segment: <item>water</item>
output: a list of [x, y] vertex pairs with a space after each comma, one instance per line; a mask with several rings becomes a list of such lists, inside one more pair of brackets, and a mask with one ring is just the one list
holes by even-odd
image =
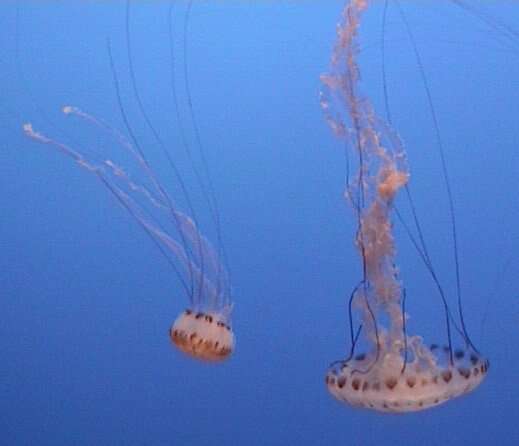
[[[74, 104], [121, 127], [106, 50], [106, 37], [110, 38], [133, 125], [137, 129], [163, 182], [173, 179], [132, 101], [125, 53], [124, 2], [24, 2], [19, 5], [20, 64], [26, 80], [20, 79], [15, 58], [16, 2], [1, 3], [2, 163], [1, 273], [2, 355], [0, 433], [7, 444], [330, 444], [337, 441], [357, 445], [384, 444], [518, 444], [515, 371], [519, 363], [514, 354], [519, 312], [513, 279], [518, 273], [518, 203], [515, 180], [519, 161], [516, 154], [519, 46], [449, 2], [402, 2], [419, 46], [445, 142], [459, 222], [463, 288], [469, 331], [492, 364], [487, 381], [472, 394], [436, 409], [406, 416], [389, 416], [352, 409], [333, 400], [324, 388], [324, 373], [330, 361], [344, 356], [347, 349], [346, 299], [361, 274], [352, 242], [354, 223], [341, 197], [344, 175], [343, 151], [326, 126], [318, 105], [319, 77], [327, 68], [342, 2], [195, 2], [190, 20], [188, 66], [193, 102], [219, 202], [234, 288], [234, 328], [238, 341], [233, 359], [219, 366], [205, 366], [180, 355], [169, 343], [167, 328], [188, 303], [166, 262], [124, 210], [90, 177], [57, 153], [24, 138], [20, 126], [27, 121], [51, 136], [90, 147], [100, 140], [96, 132], [60, 115], [61, 105]], [[450, 291], [454, 284], [446, 199], [427, 104], [413, 52], [394, 7], [388, 23], [387, 78], [393, 120], [408, 149], [415, 199], [439, 274]], [[150, 116], [173, 149], [179, 146], [170, 91], [166, 2], [145, 2], [133, 7], [131, 25], [137, 81]], [[413, 328], [431, 341], [444, 339], [441, 309], [435, 291], [401, 227], [396, 224], [401, 272], [406, 285]], [[383, 111], [380, 59], [381, 4], [375, 5], [363, 25], [361, 65], [365, 91]], [[505, 0], [484, 9], [517, 29], [519, 9]], [[215, 239], [210, 217], [194, 178], [187, 176], [205, 233]], [[188, 171], [187, 160], [178, 153], [179, 168]], [[187, 117], [185, 92], [181, 92], [182, 114]]]

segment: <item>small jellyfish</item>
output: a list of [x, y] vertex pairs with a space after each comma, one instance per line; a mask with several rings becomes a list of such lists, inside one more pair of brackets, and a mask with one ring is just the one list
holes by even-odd
[[[189, 298], [189, 308], [181, 313], [171, 327], [170, 332], [171, 341], [183, 352], [196, 358], [207, 361], [218, 361], [226, 359], [234, 350], [234, 337], [230, 324], [232, 304], [229, 298], [230, 288], [226, 271], [220, 260], [217, 252], [199, 230], [194, 220], [176, 208], [170, 195], [161, 184], [142, 153], [120, 133], [103, 121], [73, 106], [65, 106], [62, 111], [67, 115], [73, 115], [82, 119], [109, 133], [121, 147], [130, 153], [143, 173], [153, 186], [148, 188], [134, 181], [123, 168], [110, 159], [97, 160], [90, 158], [66, 144], [62, 143], [34, 130], [30, 123], [23, 124], [25, 135], [37, 142], [52, 146], [71, 159], [80, 167], [94, 175], [138, 223], [156, 245], [172, 267]], [[161, 214], [174, 230], [167, 230], [153, 213]]]
[[[180, 210], [170, 191], [161, 183], [132, 127], [122, 102], [119, 83], [110, 45], [108, 41], [108, 53], [119, 110], [124, 123], [126, 136], [106, 122], [74, 106], [66, 106], [61, 109], [65, 115], [76, 117], [97, 130], [98, 141], [108, 138], [113, 149], [122, 149], [122, 155], [132, 160], [139, 180], [135, 179], [102, 148], [102, 142], [97, 148], [81, 149], [49, 137], [33, 129], [32, 124], [26, 123], [23, 127], [26, 136], [39, 143], [53, 147], [97, 178], [100, 182], [128, 212], [150, 238], [170, 265], [188, 297], [189, 305], [175, 320], [169, 331], [171, 341], [179, 350], [192, 357], [206, 362], [218, 362], [227, 359], [233, 353], [235, 342], [231, 324], [232, 303], [231, 298], [231, 288], [225, 253], [221, 239], [220, 218], [205, 159], [202, 152], [204, 180], [193, 162], [187, 139], [183, 134], [184, 148], [209, 208], [209, 212], [216, 227], [217, 241], [216, 249], [200, 231], [193, 205], [185, 183], [166, 145], [153, 125], [141, 101], [134, 74], [129, 27], [130, 4], [128, 1], [126, 19], [126, 40], [128, 51], [128, 67], [135, 101], [138, 105], [143, 121], [155, 137], [155, 146], [161, 148], [171, 169], [189, 214]], [[186, 83], [188, 104], [199, 152], [202, 148], [192, 106], [188, 85]], [[175, 110], [179, 118], [179, 110], [174, 80], [172, 82]], [[171, 23], [173, 8], [170, 12], [170, 43], [173, 52], [173, 40]], [[171, 69], [174, 68], [172, 52]], [[180, 132], [184, 131], [179, 121]]]
[[[405, 310], [406, 293], [401, 281], [395, 259], [396, 249], [393, 233], [392, 215], [395, 197], [400, 190], [408, 188], [409, 174], [405, 151], [401, 141], [388, 124], [377, 116], [369, 99], [360, 93], [360, 72], [357, 60], [358, 52], [358, 32], [362, 15], [372, 2], [365, 0], [350, 0], [344, 8], [331, 61], [330, 73], [322, 75], [321, 105], [327, 121], [335, 134], [348, 142], [356, 152], [359, 169], [356, 177], [350, 180], [345, 191], [345, 198], [351, 205], [357, 222], [356, 244], [362, 263], [362, 279], [352, 292], [349, 303], [351, 350], [347, 358], [333, 363], [327, 372], [325, 382], [330, 393], [338, 400], [354, 406], [386, 412], [409, 412], [430, 408], [467, 393], [479, 386], [486, 376], [489, 366], [488, 361], [479, 353], [467, 334], [460, 303], [458, 323], [446, 303], [444, 290], [436, 279], [425, 245], [415, 240], [418, 252], [437, 285], [444, 306], [448, 345], [426, 345], [420, 336], [408, 334], [406, 324], [407, 314]], [[362, 333], [368, 348], [365, 353], [355, 354], [355, 348]], [[352, 321], [352, 307], [360, 311], [361, 325], [354, 331]], [[462, 348], [455, 350], [452, 344], [452, 330], [463, 340]]]

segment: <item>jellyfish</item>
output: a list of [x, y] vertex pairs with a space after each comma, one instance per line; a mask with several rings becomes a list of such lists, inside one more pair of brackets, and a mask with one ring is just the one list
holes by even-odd
[[[328, 390], [336, 399], [349, 405], [385, 412], [413, 412], [433, 407], [470, 392], [479, 386], [487, 374], [489, 363], [477, 350], [467, 333], [459, 299], [459, 316], [456, 320], [447, 303], [445, 293], [436, 277], [424, 244], [413, 238], [415, 245], [425, 265], [435, 280], [444, 306], [448, 345], [426, 344], [421, 336], [408, 334], [406, 323], [409, 316], [405, 310], [406, 294], [396, 263], [396, 249], [393, 229], [394, 199], [400, 191], [407, 190], [410, 176], [404, 145], [389, 124], [378, 116], [369, 99], [360, 92], [360, 70], [357, 59], [359, 52], [358, 35], [362, 17], [372, 2], [368, 0], [351, 0], [344, 7], [331, 60], [330, 72], [322, 75], [321, 106], [327, 122], [336, 136], [344, 140], [355, 152], [359, 169], [354, 178], [348, 179], [344, 195], [353, 210], [357, 225], [355, 242], [362, 264], [362, 278], [351, 294], [349, 308], [351, 350], [346, 358], [332, 363], [326, 374], [325, 382]], [[454, 349], [452, 343], [453, 331], [463, 340], [461, 348]], [[353, 326], [352, 310], [359, 311], [361, 322], [356, 330]], [[362, 334], [367, 350], [359, 353], [355, 351]]]
[[[107, 48], [119, 110], [125, 126], [125, 134], [107, 122], [75, 106], [67, 105], [62, 108], [63, 115], [73, 117], [94, 128], [99, 140], [108, 139], [109, 143], [133, 163], [138, 175], [139, 181], [101, 147], [90, 147], [86, 149], [62, 142], [34, 129], [32, 123], [24, 123], [23, 128], [25, 135], [34, 141], [57, 150], [99, 181], [102, 185], [130, 215], [148, 236], [171, 267], [188, 298], [188, 307], [180, 313], [171, 326], [169, 332], [171, 342], [182, 352], [193, 358], [208, 362], [220, 362], [229, 358], [234, 351], [235, 339], [231, 324], [232, 301], [230, 280], [224, 252], [222, 247], [217, 206], [210, 183], [202, 182], [201, 175], [192, 164], [216, 225], [218, 248], [214, 247], [204, 234], [200, 231], [195, 212], [184, 181], [164, 143], [153, 126], [142, 104], [136, 82], [132, 59], [129, 26], [130, 2], [127, 2], [126, 19], [126, 36], [128, 51], [129, 72], [134, 95], [144, 121], [155, 136], [156, 144], [162, 148], [177, 181], [189, 212], [182, 211], [166, 186], [161, 183], [132, 127], [122, 102], [119, 83], [109, 41]], [[171, 22], [173, 9], [171, 5], [169, 20], [171, 51], [173, 47]], [[175, 111], [179, 113], [175, 86], [172, 80]], [[194, 116], [188, 88], [188, 105], [193, 121]], [[198, 127], [194, 121], [192, 125], [198, 133]], [[196, 139], [200, 145], [200, 137], [197, 132]], [[189, 152], [187, 144], [184, 149]]]

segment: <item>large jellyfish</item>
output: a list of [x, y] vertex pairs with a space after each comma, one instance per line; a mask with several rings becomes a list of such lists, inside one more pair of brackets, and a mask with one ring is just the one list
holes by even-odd
[[[357, 174], [346, 186], [345, 198], [350, 203], [357, 221], [356, 245], [362, 262], [362, 279], [352, 292], [350, 300], [350, 332], [352, 347], [348, 358], [332, 363], [326, 375], [326, 382], [329, 392], [340, 401], [356, 406], [387, 412], [410, 412], [432, 407], [472, 391], [484, 381], [488, 368], [488, 361], [480, 355], [467, 334], [460, 304], [458, 323], [447, 305], [444, 293], [438, 281], [438, 287], [444, 306], [448, 346], [426, 345], [420, 336], [408, 334], [406, 325], [405, 290], [399, 278], [395, 260], [396, 251], [391, 218], [396, 194], [402, 189], [408, 187], [409, 175], [405, 150], [400, 140], [387, 123], [378, 117], [369, 99], [360, 93], [360, 74], [358, 62], [358, 34], [362, 16], [372, 2], [368, 0], [351, 0], [345, 6], [337, 32], [337, 39], [332, 55], [330, 72], [322, 76], [321, 104], [327, 121], [336, 135], [345, 140], [355, 152], [359, 168]], [[416, 246], [427, 268], [435, 278], [431, 262], [424, 247], [415, 240]], [[456, 331], [463, 341], [462, 348], [453, 349], [451, 331]], [[361, 323], [356, 331], [352, 324], [352, 308], [360, 312]], [[355, 348], [361, 335], [367, 346], [366, 351], [356, 353]]]
[[[126, 29], [129, 69], [134, 95], [144, 121], [155, 136], [155, 143], [162, 148], [174, 175], [190, 215], [182, 211], [170, 192], [160, 181], [152, 167], [132, 127], [122, 102], [119, 83], [111, 51], [108, 44], [109, 56], [118, 103], [127, 136], [106, 122], [74, 106], [66, 106], [61, 109], [65, 115], [77, 118], [96, 129], [99, 141], [107, 140], [112, 147], [109, 155], [101, 142], [97, 147], [81, 148], [61, 142], [34, 129], [31, 123], [24, 124], [23, 129], [26, 135], [34, 141], [55, 148], [97, 179], [129, 213], [150, 238], [169, 263], [177, 276], [189, 300], [189, 307], [179, 315], [172, 325], [169, 332], [172, 343], [183, 352], [194, 358], [211, 362], [223, 361], [231, 355], [234, 349], [234, 336], [231, 326], [231, 286], [220, 234], [218, 209], [212, 190], [207, 191], [207, 179], [204, 187], [201, 174], [192, 166], [202, 188], [216, 227], [218, 246], [216, 250], [200, 230], [186, 185], [164, 143], [153, 126], [142, 104], [136, 84], [131, 53], [129, 26], [129, 2], [127, 2]], [[120, 149], [120, 155], [131, 161], [139, 179], [135, 180], [131, 173], [112, 159], [112, 150]], [[175, 87], [173, 82], [174, 105], [178, 116], [179, 111]], [[188, 103], [193, 121], [194, 117], [188, 89]], [[171, 22], [172, 6], [170, 12], [170, 42], [173, 46]], [[195, 139], [201, 144], [198, 132]], [[192, 126], [198, 131], [195, 121]]]

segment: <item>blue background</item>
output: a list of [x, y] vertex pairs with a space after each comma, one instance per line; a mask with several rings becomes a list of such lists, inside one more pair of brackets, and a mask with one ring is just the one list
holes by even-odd
[[[519, 195], [517, 191], [519, 123], [519, 38], [509, 39], [448, 1], [401, 2], [421, 53], [445, 145], [459, 223], [462, 282], [467, 323], [476, 344], [492, 362], [489, 377], [473, 394], [429, 411], [393, 417], [349, 408], [331, 398], [323, 384], [326, 366], [347, 352], [346, 298], [360, 276], [358, 257], [353, 245], [354, 224], [342, 198], [344, 163], [342, 149], [325, 124], [318, 104], [319, 75], [327, 70], [342, 1], [195, 1], [189, 25], [188, 68], [193, 101], [220, 205], [225, 243], [231, 262], [235, 304], [236, 353], [230, 361], [215, 367], [194, 362], [172, 349], [166, 330], [188, 302], [166, 263], [141, 230], [94, 179], [58, 153], [24, 138], [20, 127], [25, 121], [59, 140], [89, 144], [99, 141], [97, 131], [59, 113], [61, 105], [74, 104], [122, 128], [108, 63], [105, 38], [110, 37], [127, 107], [158, 173], [166, 184], [173, 179], [132, 102], [125, 49], [123, 1], [7, 2], [0, 3], [0, 133], [0, 291], [0, 440], [2, 444], [83, 444], [266, 445], [307, 444], [390, 445], [519, 444], [518, 371], [519, 303], [515, 278], [519, 275]], [[387, 27], [387, 82], [394, 124], [407, 146], [415, 200], [437, 270], [452, 300], [454, 281], [447, 203], [427, 102], [416, 59], [394, 4], [390, 8]], [[168, 2], [142, 1], [132, 7], [131, 28], [137, 83], [151, 118], [173, 150], [179, 146], [169, 83]], [[407, 287], [410, 331], [423, 335], [428, 343], [446, 341], [440, 303], [431, 282], [401, 227], [396, 223], [401, 277]], [[380, 44], [382, 4], [376, 1], [362, 25], [361, 54], [364, 93], [383, 111]], [[468, 2], [518, 30], [519, 8], [513, 1], [485, 2]], [[214, 239], [206, 207], [194, 180], [186, 173], [205, 232]], [[19, 59], [25, 79], [20, 77], [15, 57], [17, 2], [19, 9]], [[185, 3], [179, 3], [175, 24], [182, 28]], [[181, 112], [188, 122], [185, 91], [180, 90]], [[188, 172], [188, 166], [179, 154], [179, 167]]]

